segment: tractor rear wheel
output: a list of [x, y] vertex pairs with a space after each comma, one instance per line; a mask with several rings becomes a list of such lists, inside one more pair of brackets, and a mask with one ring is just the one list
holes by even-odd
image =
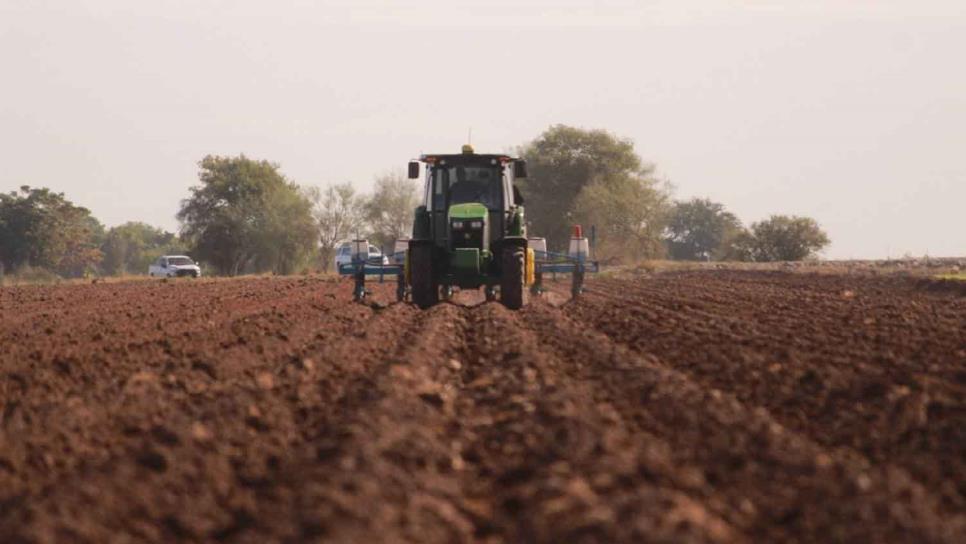
[[501, 302], [506, 307], [514, 310], [522, 308], [526, 304], [525, 274], [526, 260], [524, 248], [514, 247], [508, 247], [503, 250], [502, 263], [501, 290]]
[[433, 255], [433, 246], [428, 244], [413, 246], [410, 255], [412, 298], [413, 302], [422, 309], [428, 308], [438, 303], [439, 299], [439, 291], [438, 284], [434, 276], [432, 259]]

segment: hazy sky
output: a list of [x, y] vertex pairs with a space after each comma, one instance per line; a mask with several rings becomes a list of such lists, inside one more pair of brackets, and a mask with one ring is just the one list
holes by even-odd
[[471, 126], [478, 151], [503, 151], [530, 140], [554, 123], [606, 129], [633, 140], [640, 155], [676, 186], [677, 197], [706, 196], [722, 202], [748, 224], [777, 212], [817, 217], [834, 241], [825, 254], [829, 258], [966, 255], [966, 1], [879, 0], [665, 1], [268, 1], [0, 0], [0, 191], [26, 184], [51, 187], [88, 208], [108, 226], [139, 219], [174, 231], [177, 207], [197, 178], [197, 161], [206, 154], [242, 154], [279, 162], [285, 174], [299, 183], [321, 185], [348, 180], [367, 188], [375, 175], [401, 167], [420, 152], [457, 152]]

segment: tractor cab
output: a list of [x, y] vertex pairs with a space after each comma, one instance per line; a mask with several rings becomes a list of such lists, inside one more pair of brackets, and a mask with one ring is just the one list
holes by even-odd
[[[522, 198], [514, 183], [515, 177], [526, 176], [524, 161], [504, 155], [476, 155], [470, 146], [463, 146], [463, 153], [456, 155], [423, 155], [420, 159], [426, 166], [423, 207], [431, 224], [415, 226], [429, 227], [428, 231], [419, 232], [426, 238], [432, 238], [439, 247], [477, 247], [481, 250], [494, 251], [492, 244], [503, 239], [516, 211], [522, 212]], [[410, 163], [410, 177], [418, 177], [419, 163]]]

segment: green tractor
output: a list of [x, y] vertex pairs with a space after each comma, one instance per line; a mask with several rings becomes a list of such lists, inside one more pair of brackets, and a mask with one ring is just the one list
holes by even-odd
[[590, 240], [584, 238], [580, 226], [576, 224], [567, 253], [549, 252], [545, 238], [527, 238], [523, 198], [513, 181], [526, 177], [526, 161], [503, 154], [476, 154], [468, 144], [460, 154], [423, 155], [420, 160], [409, 162], [409, 179], [419, 179], [421, 171], [420, 162], [426, 164], [424, 202], [415, 211], [412, 239], [397, 240], [392, 263], [371, 263], [368, 240], [353, 240], [350, 245], [352, 261], [338, 264], [339, 275], [354, 277], [354, 300], [362, 302], [368, 298], [367, 278], [378, 277], [379, 282], [390, 276], [397, 280], [396, 299], [401, 302], [409, 298], [423, 310], [451, 298], [455, 289], [484, 289], [486, 301], [499, 301], [511, 310], [525, 306], [529, 294], [539, 295], [544, 292], [543, 277], [564, 274], [571, 276], [571, 296], [576, 297], [583, 292], [585, 273], [600, 271], [599, 263], [590, 259], [594, 228]]
[[487, 301], [500, 300], [507, 308], [520, 309], [526, 302], [528, 287], [534, 280], [535, 260], [533, 251], [528, 249], [523, 199], [514, 183], [515, 179], [526, 177], [526, 162], [520, 159], [498, 154], [475, 154], [471, 146], [465, 145], [460, 154], [422, 155], [420, 160], [409, 162], [409, 178], [420, 178], [420, 162], [426, 164], [424, 202], [415, 211], [413, 231], [405, 261], [405, 280], [410, 289], [412, 301], [421, 308], [427, 308], [452, 297], [454, 289], [484, 289]]

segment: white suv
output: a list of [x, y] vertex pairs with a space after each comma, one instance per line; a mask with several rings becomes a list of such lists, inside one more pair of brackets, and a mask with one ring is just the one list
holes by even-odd
[[162, 256], [149, 266], [149, 276], [154, 277], [201, 277], [201, 268], [187, 256]]
[[[341, 264], [352, 264], [351, 243], [344, 243], [339, 248], [335, 257], [335, 265], [337, 272]], [[367, 263], [373, 265], [389, 265], [389, 258], [384, 255], [377, 247], [370, 245]]]

